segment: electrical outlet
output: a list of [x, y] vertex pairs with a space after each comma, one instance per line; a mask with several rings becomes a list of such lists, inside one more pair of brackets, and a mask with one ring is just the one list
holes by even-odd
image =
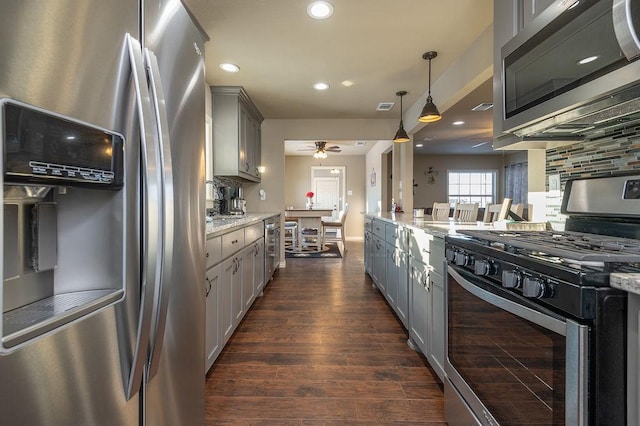
[[558, 174], [548, 175], [548, 181], [549, 191], [560, 191], [560, 175]]

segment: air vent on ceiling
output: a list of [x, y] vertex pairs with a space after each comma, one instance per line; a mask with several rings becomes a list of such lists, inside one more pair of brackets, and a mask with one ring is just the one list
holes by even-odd
[[383, 102], [379, 104], [376, 109], [378, 111], [388, 111], [392, 109], [395, 104], [395, 102]]
[[362, 141], [356, 141], [355, 144], [356, 147], [362, 147], [366, 145], [366, 142]]
[[473, 111], [486, 111], [492, 108], [493, 107], [493, 103], [484, 102], [476, 106], [471, 109]]

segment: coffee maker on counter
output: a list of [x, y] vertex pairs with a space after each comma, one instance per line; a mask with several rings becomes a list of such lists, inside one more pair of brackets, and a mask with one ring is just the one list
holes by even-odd
[[223, 194], [223, 198], [220, 203], [220, 213], [224, 215], [244, 215], [246, 212], [246, 202], [243, 197], [243, 192], [241, 187], [223, 187], [222, 190]]

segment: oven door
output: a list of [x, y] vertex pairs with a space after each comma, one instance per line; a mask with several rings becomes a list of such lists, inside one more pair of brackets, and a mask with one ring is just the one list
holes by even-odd
[[447, 272], [447, 352], [445, 395], [445, 415], [450, 425], [462, 424], [549, 425], [587, 425], [588, 397], [587, 393], [589, 327], [559, 316], [537, 305], [530, 300], [519, 295], [510, 293], [486, 279], [454, 265], [449, 265]]

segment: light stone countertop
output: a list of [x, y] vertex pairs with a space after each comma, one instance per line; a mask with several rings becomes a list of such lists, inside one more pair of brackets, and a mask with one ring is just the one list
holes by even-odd
[[612, 273], [610, 276], [610, 285], [615, 288], [616, 288], [632, 293], [640, 295], [640, 273]]
[[257, 212], [255, 213], [248, 213], [244, 215], [232, 216], [213, 216], [213, 222], [206, 222], [206, 238], [208, 239], [227, 232], [236, 228], [245, 227], [272, 217], [281, 214], [280, 212]]
[[490, 230], [495, 229], [493, 224], [480, 222], [456, 222], [452, 220], [448, 221], [433, 221], [429, 215], [419, 218], [415, 217], [411, 214], [405, 213], [400, 213], [382, 212], [380, 213], [368, 213], [364, 216], [383, 220], [392, 223], [412, 227], [417, 229], [421, 229], [437, 237], [444, 238], [445, 235], [456, 235], [458, 230]]

